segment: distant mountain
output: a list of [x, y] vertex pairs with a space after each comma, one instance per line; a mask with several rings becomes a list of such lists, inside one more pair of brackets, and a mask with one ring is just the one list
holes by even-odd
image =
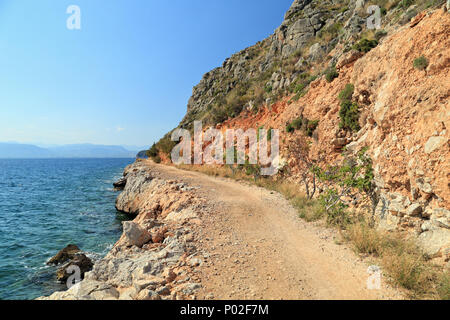
[[129, 151], [138, 152], [136, 151], [143, 150], [148, 150], [149, 148], [149, 146], [145, 146], [129, 145], [120, 145], [124, 148]]
[[135, 158], [137, 151], [131, 151], [127, 150], [123, 147], [119, 146], [95, 145], [91, 144], [79, 144], [59, 146], [44, 148], [29, 144], [9, 143], [0, 143], [0, 158]]
[[34, 145], [25, 144], [11, 143], [0, 143], [0, 158], [45, 158], [52, 157], [51, 151], [47, 149], [38, 147]]

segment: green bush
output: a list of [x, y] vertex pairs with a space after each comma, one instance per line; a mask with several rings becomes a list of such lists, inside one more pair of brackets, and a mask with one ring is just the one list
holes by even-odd
[[354, 131], [360, 131], [359, 120], [359, 109], [356, 103], [352, 102], [352, 98], [354, 91], [354, 86], [351, 84], [347, 84], [345, 88], [340, 92], [338, 97], [341, 101], [340, 106], [341, 106], [339, 114], [341, 120], [339, 125], [341, 129], [349, 130]]
[[158, 156], [159, 151], [158, 150], [156, 146], [156, 144], [153, 144], [151, 148], [148, 150], [147, 150], [146, 154], [149, 158], [153, 158], [157, 156]]
[[334, 66], [329, 68], [325, 71], [325, 74], [327, 82], [331, 83], [333, 80], [339, 76], [339, 74]]
[[341, 119], [340, 126], [341, 129], [350, 130], [356, 132], [360, 130], [359, 121], [359, 110], [358, 105], [354, 102], [349, 101], [345, 101], [341, 103], [341, 108], [339, 112], [339, 115]]
[[159, 155], [156, 156], [151, 159], [154, 161], [154, 162], [159, 164], [159, 162], [160, 164], [162, 160], [161, 159]]
[[271, 141], [272, 137], [272, 132], [273, 128], [271, 127], [270, 127], [267, 133], [267, 140], [270, 141]]
[[303, 132], [311, 138], [313, 134], [317, 127], [319, 123], [319, 120], [307, 120], [309, 119], [302, 117], [304, 116], [300, 116], [292, 121], [286, 128], [287, 132], [293, 132], [297, 130], [303, 129]]
[[298, 118], [292, 121], [291, 126], [296, 130], [298, 130], [302, 128], [303, 122], [303, 118], [301, 117]]
[[342, 101], [340, 102], [347, 100], [351, 100], [354, 92], [354, 85], [352, 84], [347, 84], [344, 89], [340, 92], [338, 98]]
[[211, 117], [211, 122], [215, 124], [224, 122], [224, 121], [228, 119], [228, 117], [227, 113], [225, 109], [218, 106], [215, 106], [210, 113]]
[[314, 132], [316, 129], [319, 123], [319, 121], [317, 120], [310, 120], [307, 125], [305, 129], [305, 133], [310, 137], [312, 137]]
[[383, 30], [380, 30], [376, 32], [375, 35], [375, 39], [378, 41], [382, 38], [386, 36], [387, 34], [387, 32]]
[[295, 131], [294, 127], [290, 124], [289, 123], [286, 127], [286, 132], [291, 133]]
[[378, 45], [378, 41], [377, 40], [373, 40], [363, 39], [361, 40], [353, 46], [354, 49], [365, 53], [369, 52], [370, 50], [374, 48]]
[[300, 93], [306, 88], [307, 84], [303, 83], [299, 83], [301, 84], [297, 84], [294, 90], [295, 93]]
[[427, 59], [423, 56], [420, 57], [415, 59], [413, 63], [414, 68], [415, 68], [419, 70], [425, 70], [427, 68], [429, 63]]
[[[159, 150], [157, 146], [157, 144], [153, 144], [151, 148], [146, 152], [147, 156], [152, 159], [155, 163], [161, 163], [161, 159], [159, 154]], [[159, 145], [159, 142], [158, 143]]]
[[403, 0], [399, 2], [398, 6], [404, 9], [406, 9], [412, 5], [413, 1], [414, 0]]
[[177, 143], [176, 142], [171, 140], [171, 136], [170, 135], [166, 135], [165, 137], [160, 140], [157, 144], [157, 149], [166, 154], [170, 154], [171, 153], [173, 148], [175, 147]]

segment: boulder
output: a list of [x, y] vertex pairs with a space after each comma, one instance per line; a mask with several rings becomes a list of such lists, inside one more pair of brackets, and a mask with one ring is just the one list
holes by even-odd
[[138, 224], [132, 221], [126, 221], [124, 222], [123, 223], [123, 238], [126, 245], [131, 246], [135, 246], [142, 247], [142, 245], [150, 241], [151, 237], [150, 233]]
[[84, 254], [80, 254], [80, 253], [75, 255], [73, 259], [58, 269], [56, 274], [58, 282], [66, 282], [69, 277], [74, 274], [72, 270], [72, 272], [68, 272], [68, 269], [74, 266], [78, 267], [80, 270], [80, 275], [81, 279], [85, 279], [84, 278], [85, 273], [91, 271], [93, 267], [93, 264], [90, 258], [89, 258]]
[[446, 138], [441, 136], [433, 136], [432, 138], [431, 136], [425, 145], [424, 149], [425, 153], [430, 154], [437, 150], [438, 149], [445, 144], [446, 140]]
[[71, 244], [70, 244], [61, 250], [53, 257], [46, 263], [49, 265], [56, 265], [61, 264], [73, 259], [77, 253], [81, 252], [80, 248], [78, 246]]
[[426, 194], [431, 194], [433, 193], [433, 189], [430, 183], [426, 182], [427, 181], [423, 178], [418, 178], [416, 181], [417, 186], [421, 192], [425, 193]]
[[423, 249], [426, 254], [432, 258], [441, 256], [443, 252], [446, 248], [450, 247], [450, 230], [446, 229], [438, 228], [431, 228], [431, 230], [424, 232], [418, 237], [418, 241], [420, 245]]
[[154, 291], [148, 289], [144, 289], [137, 295], [135, 299], [138, 300], [142, 300], [146, 301], [153, 300], [153, 301], [157, 300], [161, 300], [161, 297]]
[[421, 205], [416, 203], [409, 206], [409, 208], [407, 210], [408, 215], [411, 216], [419, 216], [421, 214], [423, 209]]

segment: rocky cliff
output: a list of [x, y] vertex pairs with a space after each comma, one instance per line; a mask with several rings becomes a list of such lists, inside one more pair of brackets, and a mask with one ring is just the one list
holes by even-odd
[[[222, 66], [207, 73], [193, 91], [185, 116], [179, 127], [191, 129], [195, 119], [219, 128], [280, 128], [283, 154], [292, 172], [289, 178], [294, 181], [299, 179], [301, 168], [295, 168], [295, 162], [289, 148], [298, 138], [305, 139], [311, 145], [310, 156], [324, 155], [324, 164], [332, 164], [343, 160], [343, 151], [354, 155], [366, 147], [372, 159], [378, 200], [374, 217], [379, 228], [390, 231], [403, 231], [416, 237], [430, 257], [436, 257], [448, 262], [450, 258], [450, 191], [449, 184], [450, 160], [449, 135], [450, 117], [449, 94], [450, 40], [448, 33], [450, 26], [450, 15], [443, 1], [341, 1], [295, 0], [280, 27], [267, 39], [230, 57]], [[367, 28], [368, 8], [372, 4], [379, 5], [382, 13], [381, 29], [372, 30]], [[315, 120], [315, 126], [308, 135], [288, 127], [298, 118]], [[339, 95], [346, 88], [351, 88], [347, 113], [343, 112]], [[161, 154], [170, 150], [167, 135], [155, 146]]]

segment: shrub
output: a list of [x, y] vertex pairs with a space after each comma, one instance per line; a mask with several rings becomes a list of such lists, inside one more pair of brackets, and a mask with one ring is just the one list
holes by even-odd
[[300, 93], [306, 88], [307, 84], [303, 83], [299, 83], [301, 84], [297, 84], [294, 90], [295, 93]]
[[[288, 123], [287, 130], [286, 128], [287, 132], [294, 132], [292, 131], [303, 129], [304, 133], [310, 137], [312, 137], [313, 134], [317, 127], [319, 123], [319, 120], [307, 120], [309, 119], [302, 117], [304, 116], [300, 116], [292, 121], [289, 125]], [[288, 131], [289, 128], [290, 131]]]
[[378, 41], [382, 38], [386, 36], [387, 34], [387, 32], [383, 30], [380, 30], [376, 32], [375, 35], [375, 39]]
[[303, 117], [300, 117], [292, 121], [291, 126], [296, 130], [298, 130], [302, 128], [303, 122]]
[[370, 50], [374, 48], [378, 45], [378, 41], [377, 40], [373, 40], [363, 39], [361, 40], [353, 46], [354, 49], [365, 53], [369, 52]]
[[343, 26], [341, 23], [335, 23], [331, 25], [330, 26], [319, 31], [318, 36], [321, 39], [326, 42], [328, 42], [334, 39], [339, 36], [340, 31], [342, 30]]
[[352, 84], [347, 84], [344, 89], [340, 92], [338, 98], [342, 101], [340, 102], [347, 100], [351, 100], [354, 92], [354, 85]]
[[289, 123], [286, 127], [286, 132], [291, 133], [295, 131], [294, 127], [290, 124]]
[[429, 63], [427, 59], [423, 56], [420, 57], [415, 59], [413, 63], [414, 68], [415, 68], [419, 70], [425, 70], [427, 68]]
[[305, 133], [310, 137], [312, 137], [313, 134], [317, 127], [319, 123], [319, 121], [317, 120], [309, 120], [305, 129]]
[[148, 149], [146, 153], [148, 157], [153, 158], [157, 156], [158, 156], [159, 151], [158, 150], [156, 146], [156, 144], [153, 144], [151, 148], [149, 150]]
[[340, 120], [341, 118], [340, 124], [340, 128], [345, 130], [358, 131], [360, 130], [359, 121], [359, 108], [357, 104], [351, 101], [353, 94], [354, 90], [354, 86], [351, 84], [347, 84], [345, 88], [340, 92], [338, 97], [341, 102], [341, 107], [339, 112]]
[[360, 130], [359, 121], [359, 109], [358, 105], [354, 102], [349, 101], [345, 101], [341, 103], [341, 108], [339, 112], [339, 115], [341, 119], [340, 126], [341, 129], [352, 130], [350, 131], [355, 131], [355, 132]]
[[319, 202], [314, 200], [310, 200], [304, 197], [300, 196], [295, 196], [291, 201], [292, 205], [296, 208], [299, 213], [299, 217], [309, 222], [320, 220], [325, 214], [323, 207]]
[[333, 67], [328, 68], [325, 72], [327, 82], [331, 83], [333, 80], [339, 76], [339, 74], [336, 69], [334, 65]]
[[169, 135], [167, 135], [159, 141], [157, 145], [158, 150], [159, 150], [166, 154], [170, 154], [171, 153], [173, 148], [175, 147], [177, 143], [176, 142], [171, 140], [171, 136]]
[[404, 9], [406, 9], [412, 5], [413, 1], [414, 0], [403, 0], [399, 2], [398, 6]]
[[216, 106], [215, 106], [210, 113], [211, 117], [211, 120], [213, 124], [221, 123], [226, 120], [227, 120], [228, 116], [226, 110], [223, 108]]
[[159, 155], [156, 156], [151, 159], [154, 161], [154, 162], [159, 164], [159, 162], [160, 164], [162, 160], [161, 159]]

